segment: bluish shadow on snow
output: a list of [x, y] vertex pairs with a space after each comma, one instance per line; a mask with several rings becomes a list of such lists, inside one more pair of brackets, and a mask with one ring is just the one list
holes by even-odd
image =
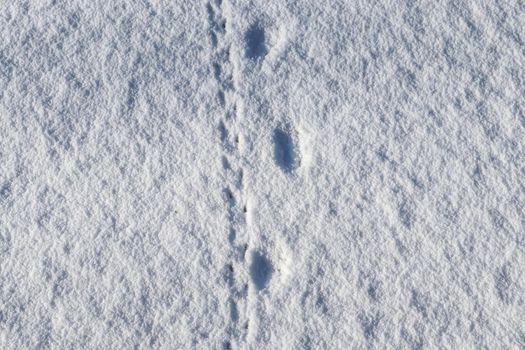
[[266, 55], [267, 51], [265, 40], [266, 40], [265, 36], [265, 32], [262, 28], [257, 25], [252, 25], [248, 30], [245, 35], [245, 43], [246, 57], [250, 59], [257, 59]]
[[269, 259], [265, 256], [259, 252], [252, 252], [252, 260], [250, 268], [250, 274], [253, 282], [255, 286], [259, 291], [265, 288], [270, 280], [273, 272], [273, 268], [271, 263]]
[[275, 129], [273, 134], [274, 150], [274, 154], [275, 160], [278, 166], [281, 167], [284, 172], [290, 172], [294, 168], [295, 164], [295, 158], [293, 142], [292, 137], [286, 132], [281, 129]]
[[133, 110], [134, 108], [138, 93], [138, 89], [139, 89], [137, 80], [133, 77], [128, 83], [128, 93], [126, 101], [126, 105], [127, 109], [128, 112]]

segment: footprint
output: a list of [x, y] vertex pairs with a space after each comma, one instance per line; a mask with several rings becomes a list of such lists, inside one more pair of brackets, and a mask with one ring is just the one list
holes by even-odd
[[234, 273], [233, 266], [232, 264], [228, 264], [224, 267], [223, 278], [225, 282], [226, 282], [228, 286], [232, 287], [233, 286], [235, 282], [234, 277]]
[[221, 74], [222, 70], [220, 64], [216, 63], [214, 63], [213, 66], [213, 70], [214, 76], [217, 81], [220, 81], [221, 79]]
[[237, 322], [239, 319], [239, 315], [236, 301], [232, 299], [230, 301], [230, 318], [233, 322]]
[[231, 168], [230, 164], [228, 160], [225, 156], [222, 156], [221, 161], [222, 165], [224, 170], [230, 170]]
[[209, 2], [206, 6], [208, 17], [208, 21], [211, 23], [213, 23], [215, 19], [215, 12], [211, 4]]
[[245, 41], [246, 45], [245, 47], [246, 53], [246, 57], [250, 59], [257, 59], [263, 57], [267, 54], [266, 42], [266, 38], [265, 31], [257, 24], [253, 24], [248, 30], [245, 35]]
[[128, 90], [126, 102], [127, 110], [129, 112], [133, 110], [135, 106], [137, 97], [138, 95], [139, 88], [137, 80], [133, 77], [128, 83]]
[[230, 228], [229, 234], [228, 236], [228, 240], [232, 245], [235, 241], [236, 237], [236, 232], [234, 228]]
[[218, 127], [219, 134], [221, 142], [226, 143], [226, 142], [228, 138], [228, 132], [225, 125], [223, 121], [220, 121]]
[[288, 172], [292, 171], [295, 166], [295, 155], [293, 141], [291, 135], [287, 132], [282, 129], [274, 129], [273, 137], [274, 147], [274, 154], [275, 160], [277, 164], [284, 172]]
[[258, 290], [263, 290], [268, 284], [271, 278], [273, 273], [273, 269], [272, 265], [270, 261], [266, 256], [259, 252], [256, 251], [252, 253], [252, 259], [250, 269], [250, 274], [253, 282], [255, 286]]
[[230, 206], [230, 207], [234, 207], [236, 203], [235, 197], [231, 190], [229, 188], [225, 188], [223, 191]]
[[216, 33], [212, 31], [210, 31], [210, 39], [212, 47], [215, 48], [218, 46], [218, 39]]
[[219, 102], [222, 108], [223, 106], [224, 108], [226, 101], [225, 95], [223, 90], [219, 90], [217, 94]]

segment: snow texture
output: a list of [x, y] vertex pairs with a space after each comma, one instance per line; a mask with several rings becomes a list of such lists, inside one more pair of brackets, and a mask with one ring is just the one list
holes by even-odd
[[0, 0], [0, 349], [525, 349], [525, 2], [521, 0], [386, 0], [382, 1], [252, 0]]

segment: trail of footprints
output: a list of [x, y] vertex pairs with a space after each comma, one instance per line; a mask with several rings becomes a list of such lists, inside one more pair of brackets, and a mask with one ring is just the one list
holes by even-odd
[[230, 59], [230, 45], [226, 38], [226, 19], [222, 13], [222, 0], [207, 3], [210, 42], [214, 50], [212, 69], [218, 88], [217, 97], [221, 110], [221, 118], [218, 123], [217, 128], [224, 152], [221, 162], [226, 180], [226, 187], [222, 190], [226, 202], [229, 225], [226, 235], [231, 248], [227, 263], [223, 270], [224, 281], [229, 289], [229, 298], [227, 302], [230, 313], [230, 322], [227, 326], [223, 345], [224, 349], [231, 349], [235, 343], [242, 343], [246, 338], [248, 323], [246, 312], [242, 312], [246, 307], [248, 288], [248, 284], [241, 271], [246, 259], [247, 244], [248, 240], [245, 217], [247, 210], [243, 195], [243, 173], [239, 148], [239, 135], [235, 133], [237, 120], [236, 91], [233, 79], [233, 65]]
[[[263, 252], [254, 250], [247, 256], [249, 237], [246, 217], [248, 210], [245, 197], [246, 192], [243, 182], [243, 156], [239, 148], [240, 135], [238, 134], [239, 116], [237, 105], [238, 95], [233, 77], [236, 67], [230, 56], [230, 44], [227, 35], [227, 19], [222, 12], [223, 0], [212, 0], [206, 5], [208, 20], [210, 41], [213, 49], [212, 72], [217, 85], [217, 100], [220, 110], [217, 130], [223, 149], [221, 163], [227, 184], [223, 191], [229, 224], [228, 231], [225, 235], [231, 248], [223, 273], [223, 279], [230, 292], [226, 307], [230, 309], [230, 321], [225, 331], [224, 349], [231, 349], [235, 344], [240, 345], [246, 341], [250, 321], [248, 317], [248, 289], [253, 288], [258, 291], [265, 289], [270, 281], [273, 271], [273, 265]], [[291, 173], [297, 164], [291, 129], [288, 124], [275, 129], [272, 138], [274, 146], [274, 159], [277, 166], [285, 173]], [[245, 58], [253, 62], [264, 58], [268, 51], [266, 45], [265, 30], [258, 24], [253, 24], [245, 34]], [[247, 269], [248, 259], [251, 264]]]

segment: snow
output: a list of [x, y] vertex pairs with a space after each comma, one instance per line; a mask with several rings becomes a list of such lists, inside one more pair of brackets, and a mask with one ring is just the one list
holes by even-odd
[[306, 1], [30, 0], [0, 1], [0, 326], [0, 349], [129, 349], [247, 349], [462, 348], [525, 349], [525, 27], [524, 1]]

